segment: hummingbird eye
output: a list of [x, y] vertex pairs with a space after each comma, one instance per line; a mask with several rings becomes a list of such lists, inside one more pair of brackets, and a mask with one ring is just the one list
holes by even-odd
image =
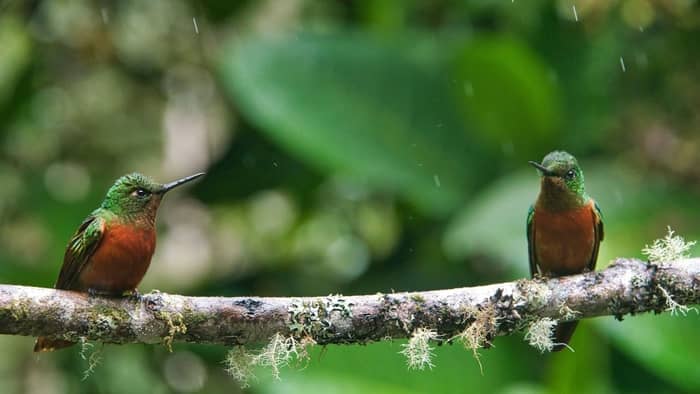
[[133, 195], [142, 198], [147, 196], [151, 193], [146, 190], [142, 188], [138, 188], [131, 194]]
[[567, 180], [571, 180], [575, 178], [576, 174], [574, 170], [572, 170], [574, 169], [570, 170], [565, 174], [565, 177]]

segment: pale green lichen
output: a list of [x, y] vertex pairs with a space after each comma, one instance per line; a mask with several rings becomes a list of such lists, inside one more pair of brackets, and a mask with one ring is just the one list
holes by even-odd
[[425, 303], [425, 299], [421, 294], [417, 293], [410, 295], [411, 300], [417, 303], [421, 304]]
[[491, 346], [490, 339], [496, 334], [497, 322], [496, 310], [494, 304], [488, 304], [484, 308], [477, 308], [473, 307], [466, 312], [474, 321], [461, 332], [451, 339], [456, 339], [460, 341], [466, 349], [471, 350], [474, 358], [478, 363], [482, 376], [483, 374], [483, 366], [481, 362], [479, 350], [487, 346]]
[[518, 281], [518, 288], [523, 296], [528, 307], [532, 310], [538, 309], [547, 304], [549, 297], [551, 294], [551, 289], [545, 284], [539, 281], [523, 279]]
[[542, 353], [551, 351], [556, 344], [554, 343], [553, 338], [554, 330], [557, 324], [556, 320], [549, 318], [542, 318], [531, 323], [529, 326], [525, 335], [525, 340], [532, 346], [536, 348]]
[[250, 386], [250, 381], [255, 379], [254, 366], [255, 355], [251, 353], [243, 346], [236, 346], [228, 352], [224, 362], [226, 372], [241, 385], [241, 388], [246, 388]]
[[87, 361], [88, 365], [85, 371], [83, 372], [82, 381], [86, 380], [93, 374], [95, 370], [102, 360], [101, 356], [102, 350], [102, 346], [96, 349], [93, 343], [88, 342], [87, 338], [81, 336], [80, 341], [80, 356], [83, 360]]
[[[696, 244], [696, 240], [687, 242], [683, 237], [674, 233], [670, 226], [669, 226], [665, 237], [654, 241], [651, 246], [647, 245], [641, 252], [648, 256], [649, 263], [668, 263], [678, 261], [689, 257], [689, 250]], [[686, 316], [689, 311], [693, 310], [697, 312], [696, 308], [683, 305], [675, 301], [667, 289], [660, 285], [656, 285], [666, 303], [666, 310], [675, 316], [680, 315]]]
[[692, 311], [698, 312], [697, 308], [693, 307], [689, 307], [674, 301], [671, 295], [665, 288], [660, 285], [657, 285], [658, 290], [659, 289], [666, 301], [667, 308], [666, 310], [673, 316], [681, 315], [686, 316], [688, 312]]
[[403, 349], [400, 353], [406, 357], [408, 368], [411, 369], [423, 370], [427, 367], [431, 370], [434, 366], [432, 359], [434, 355], [432, 348], [430, 345], [430, 341], [438, 338], [438, 334], [435, 330], [426, 328], [418, 328], [413, 333], [407, 344], [402, 345]]
[[577, 316], [581, 314], [581, 312], [572, 309], [564, 302], [563, 301], [560, 305], [559, 309], [559, 313], [562, 319], [567, 321], [576, 319]]
[[100, 304], [95, 305], [94, 309], [88, 312], [88, 333], [87, 337], [97, 340], [108, 338], [117, 328], [126, 324], [130, 319], [129, 313], [119, 308], [115, 308], [105, 305]]
[[649, 262], [653, 263], [674, 262], [689, 257], [688, 251], [697, 243], [694, 241], [686, 242], [682, 236], [674, 235], [674, 231], [668, 226], [668, 231], [665, 237], [654, 241], [651, 246], [647, 245], [642, 249], [642, 253], [648, 257]]
[[88, 329], [91, 338], [101, 338], [112, 333], [117, 326], [117, 323], [112, 315], [107, 315], [99, 313], [95, 313], [90, 320]]
[[280, 370], [284, 367], [288, 366], [294, 360], [300, 363], [310, 359], [308, 348], [316, 344], [312, 338], [305, 336], [299, 339], [292, 336], [286, 337], [277, 332], [264, 347], [259, 352], [255, 353], [248, 351], [244, 346], [238, 346], [230, 350], [225, 360], [226, 370], [232, 377], [240, 383], [242, 388], [249, 387], [251, 380], [255, 380], [254, 368], [258, 366], [270, 368], [273, 378], [280, 380]]
[[16, 321], [24, 321], [29, 317], [31, 308], [29, 300], [22, 297], [17, 300], [13, 300], [10, 304], [10, 314], [12, 318]]
[[159, 311], [154, 314], [156, 318], [165, 322], [168, 328], [168, 334], [163, 337], [163, 345], [167, 348], [169, 352], [172, 352], [172, 344], [174, 339], [176, 335], [181, 334], [185, 334], [187, 331], [187, 327], [184, 321], [184, 318], [182, 314], [178, 312], [171, 312]]
[[286, 337], [278, 333], [276, 333], [270, 341], [255, 358], [255, 365], [257, 365], [270, 368], [273, 378], [280, 381], [280, 369], [289, 365], [290, 361], [295, 357], [299, 357], [299, 353], [297, 349], [297, 341], [292, 337]]
[[309, 301], [294, 300], [287, 309], [290, 316], [288, 327], [293, 334], [297, 337], [309, 336], [315, 338], [327, 338], [332, 327], [332, 316], [335, 312], [344, 318], [352, 317], [352, 308], [353, 304], [345, 300], [342, 295], [329, 295], [329, 296]]

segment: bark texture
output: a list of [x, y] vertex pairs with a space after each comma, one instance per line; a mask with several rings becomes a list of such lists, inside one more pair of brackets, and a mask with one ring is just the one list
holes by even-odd
[[437, 331], [440, 338], [450, 338], [464, 330], [480, 316], [480, 312], [488, 311], [494, 323], [488, 330], [489, 336], [506, 335], [524, 327], [531, 322], [546, 317], [562, 321], [608, 315], [617, 317], [644, 312], [662, 312], [675, 303], [688, 305], [700, 303], [700, 259], [688, 259], [666, 264], [650, 264], [634, 259], [618, 259], [605, 270], [561, 278], [528, 280], [444, 290], [351, 296], [293, 297], [282, 298], [254, 297], [192, 297], [154, 292], [135, 298], [105, 298], [69, 291], [0, 284], [0, 334], [46, 336], [74, 341], [87, 340], [111, 343], [171, 343], [175, 341], [236, 345], [265, 342], [277, 333], [287, 336], [310, 337], [320, 344], [363, 343], [391, 338], [407, 338], [416, 328], [429, 328]]

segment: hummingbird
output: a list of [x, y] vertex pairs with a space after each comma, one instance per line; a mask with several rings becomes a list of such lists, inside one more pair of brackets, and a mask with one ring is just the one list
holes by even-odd
[[[176, 187], [201, 177], [205, 173], [199, 173], [165, 184], [160, 184], [139, 173], [132, 173], [121, 177], [112, 185], [100, 207], [93, 211], [81, 224], [68, 243], [59, 275], [54, 288], [86, 292], [92, 295], [122, 296], [126, 294], [138, 295], [137, 287], [146, 273], [155, 249], [156, 239], [155, 219], [158, 208], [165, 193]], [[45, 337], [38, 337], [34, 347], [34, 352], [50, 351], [71, 346], [75, 342]]]
[[[556, 277], [577, 274], [595, 269], [600, 243], [604, 238], [604, 229], [601, 211], [596, 202], [585, 192], [584, 175], [575, 157], [565, 151], [553, 151], [545, 156], [541, 163], [530, 161], [529, 163], [538, 170], [541, 179], [539, 194], [534, 204], [529, 207], [526, 226], [529, 256], [529, 264], [531, 276], [540, 275], [547, 277]], [[578, 323], [577, 321], [558, 323], [554, 335], [555, 346], [552, 351], [559, 351], [566, 347]]]

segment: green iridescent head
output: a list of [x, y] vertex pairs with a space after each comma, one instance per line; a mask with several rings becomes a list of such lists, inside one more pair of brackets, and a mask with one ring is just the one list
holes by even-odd
[[553, 151], [544, 157], [541, 164], [533, 161], [528, 162], [538, 170], [542, 178], [542, 191], [553, 199], [559, 200], [559, 203], [569, 205], [572, 203], [578, 204], [583, 203], [587, 200], [585, 191], [584, 176], [582, 171], [575, 157], [568, 153], [563, 151]]
[[106, 209], [117, 215], [127, 217], [134, 217], [144, 213], [153, 218], [163, 196], [166, 192], [178, 186], [193, 180], [205, 174], [200, 173], [183, 178], [176, 181], [165, 184], [161, 184], [144, 175], [137, 173], [132, 173], [123, 176], [118, 179], [108, 191], [105, 199], [102, 204], [102, 208]]

